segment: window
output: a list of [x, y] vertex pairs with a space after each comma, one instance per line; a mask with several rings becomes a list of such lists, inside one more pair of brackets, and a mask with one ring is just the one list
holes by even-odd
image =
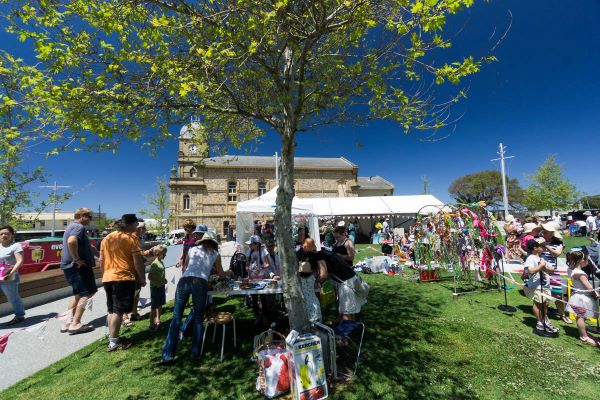
[[259, 182], [258, 185], [258, 196], [260, 196], [266, 193], [266, 182]]
[[187, 194], [186, 193], [183, 197], [183, 209], [185, 210], [189, 210], [190, 208], [190, 196]]
[[190, 174], [190, 177], [195, 178], [193, 177], [197, 177], [197, 170], [193, 167], [192, 167], [189, 174]]
[[43, 228], [44, 228], [46, 224], [45, 225], [45, 221], [40, 221], [40, 227]]
[[229, 181], [228, 184], [228, 202], [233, 202], [237, 201], [237, 185], [235, 181]]
[[68, 221], [67, 220], [63, 220], [63, 226], [66, 226], [64, 227], [68, 226]]

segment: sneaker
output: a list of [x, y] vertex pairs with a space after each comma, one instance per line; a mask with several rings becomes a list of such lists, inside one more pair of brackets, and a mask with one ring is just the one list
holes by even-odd
[[110, 344], [106, 347], [108, 352], [112, 352], [120, 350], [126, 350], [130, 348], [133, 344], [134, 343], [130, 341], [120, 340], [116, 345], [111, 347]]
[[546, 320], [545, 324], [546, 326], [546, 330], [552, 333], [556, 333], [559, 332], [559, 328], [556, 327], [551, 324], [549, 320]]
[[535, 329], [539, 331], [543, 331], [545, 328], [543, 323], [539, 322], [536, 323], [536, 327]]

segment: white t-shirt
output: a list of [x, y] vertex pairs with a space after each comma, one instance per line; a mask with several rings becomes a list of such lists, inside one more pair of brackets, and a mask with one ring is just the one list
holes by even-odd
[[182, 277], [197, 277], [208, 281], [208, 277], [210, 276], [212, 269], [219, 254], [216, 250], [207, 250], [200, 245], [190, 249], [188, 253], [189, 260], [188, 265]]
[[596, 221], [594, 217], [594, 216], [589, 215], [586, 219], [586, 225], [589, 231], [595, 230], [596, 228]]
[[[542, 287], [546, 289], [550, 288], [549, 284], [549, 280], [547, 274], [543, 271], [533, 274], [529, 272], [529, 277], [527, 285], [530, 289], [540, 289], [540, 272], [543, 277], [542, 280]], [[525, 262], [525, 267], [530, 268], [534, 268], [538, 266], [541, 259], [538, 255], [530, 254], [527, 258]]]
[[246, 253], [249, 271], [248, 272], [251, 279], [258, 278], [262, 279], [270, 277], [271, 270], [266, 268], [265, 259], [269, 260], [268, 256], [268, 252], [266, 248], [261, 245], [259, 250], [249, 249], [247, 253]]
[[16, 263], [16, 259], [14, 255], [16, 253], [22, 253], [23, 251], [20, 243], [14, 243], [6, 247], [0, 245], [0, 264], [4, 270], [2, 275], [5, 276], [10, 272], [12, 268]]

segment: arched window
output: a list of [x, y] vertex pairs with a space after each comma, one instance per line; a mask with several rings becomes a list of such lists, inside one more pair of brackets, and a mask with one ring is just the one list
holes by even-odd
[[188, 194], [184, 194], [186, 195], [183, 195], [183, 209], [185, 210], [189, 210], [190, 208], [190, 196]]
[[191, 178], [197, 177], [197, 170], [193, 167], [191, 168], [189, 173]]

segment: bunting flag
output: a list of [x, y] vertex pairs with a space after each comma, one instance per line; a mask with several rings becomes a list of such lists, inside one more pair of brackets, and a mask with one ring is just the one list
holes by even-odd
[[47, 324], [48, 320], [46, 320], [36, 324], [35, 324], [31, 326], [24, 329], [26, 331], [32, 333], [43, 327], [41, 326]]
[[86, 303], [86, 309], [91, 312], [92, 312], [93, 308], [93, 299], [91, 298], [89, 298]]
[[13, 332], [10, 332], [10, 333], [0, 336], [0, 354], [3, 353], [6, 348], [8, 343], [8, 339]]
[[139, 298], [140, 307], [142, 308], [146, 308], [145, 307], [148, 302], [148, 299], [146, 298]]

